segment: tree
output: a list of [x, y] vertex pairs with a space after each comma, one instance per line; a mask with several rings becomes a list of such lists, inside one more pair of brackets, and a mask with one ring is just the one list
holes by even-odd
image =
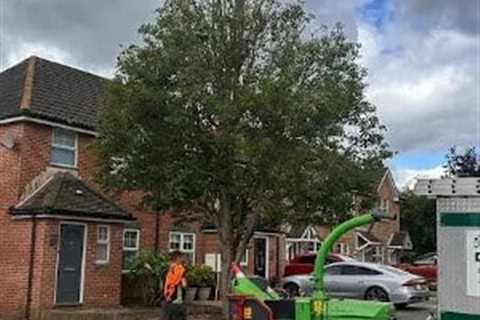
[[446, 170], [448, 175], [452, 176], [465, 177], [480, 177], [480, 165], [479, 156], [476, 151], [475, 147], [469, 147], [465, 149], [463, 153], [458, 153], [456, 146], [452, 146], [446, 156], [447, 163], [443, 166]]
[[286, 3], [278, 0], [169, 0], [159, 9], [155, 22], [140, 27], [143, 43], [127, 48], [118, 59], [118, 71], [109, 91], [106, 107], [100, 118], [97, 146], [100, 169], [100, 181], [108, 188], [119, 190], [139, 190], [145, 192], [145, 203], [159, 210], [207, 221], [216, 225], [222, 249], [222, 272], [221, 286], [223, 297], [230, 287], [230, 263], [239, 261], [259, 222], [279, 223], [290, 217], [303, 217], [324, 220], [337, 219], [352, 206], [352, 190], [365, 190], [367, 173], [382, 166], [382, 160], [390, 155], [383, 137], [384, 129], [375, 114], [375, 107], [365, 100], [365, 70], [358, 64], [359, 46], [346, 39], [340, 26], [329, 31], [324, 29], [314, 34], [306, 34], [312, 20], [300, 3]]
[[407, 191], [401, 195], [402, 202], [401, 203], [402, 208], [401, 223], [402, 227], [409, 231], [416, 255], [437, 251], [436, 250], [436, 205], [434, 199], [429, 199], [425, 197], [416, 195], [411, 191]]

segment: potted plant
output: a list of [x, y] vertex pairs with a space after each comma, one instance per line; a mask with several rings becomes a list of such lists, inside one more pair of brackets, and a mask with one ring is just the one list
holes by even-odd
[[206, 301], [204, 300], [209, 300], [211, 293], [212, 289], [215, 285], [215, 274], [211, 267], [204, 265], [200, 266], [198, 266], [198, 271], [199, 283], [200, 287], [198, 290], [198, 296], [199, 300]]
[[200, 280], [198, 266], [189, 266], [187, 270], [186, 278], [188, 287], [187, 286], [185, 297], [186, 302], [191, 302], [195, 300], [198, 290], [200, 286]]

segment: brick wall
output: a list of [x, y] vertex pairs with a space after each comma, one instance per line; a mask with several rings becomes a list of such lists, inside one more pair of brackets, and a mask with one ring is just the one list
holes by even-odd
[[0, 127], [0, 137], [8, 133], [16, 136], [17, 144], [13, 150], [9, 150], [0, 146], [0, 233], [0, 250], [1, 254], [0, 265], [0, 312], [0, 318], [5, 318], [10, 315], [21, 316], [24, 309], [27, 289], [27, 280], [30, 243], [31, 223], [27, 222], [19, 222], [13, 223], [7, 213], [8, 208], [16, 203], [19, 196], [19, 181], [21, 178], [21, 159], [20, 154], [26, 147], [23, 142], [24, 132], [24, 126], [20, 124], [13, 124]]
[[[12, 220], [7, 210], [19, 201], [26, 188], [34, 178], [47, 170], [55, 171], [59, 169], [49, 166], [52, 131], [51, 127], [28, 123], [0, 126], [0, 137], [8, 132], [15, 135], [17, 143], [13, 151], [0, 147], [0, 237], [0, 252], [2, 253], [0, 261], [0, 274], [7, 275], [0, 277], [0, 318], [22, 318], [25, 311], [28, 283], [32, 220]], [[112, 241], [110, 263], [106, 266], [96, 266], [95, 261], [95, 246], [96, 228], [95, 224], [89, 224], [87, 255], [85, 281], [85, 305], [118, 305], [120, 300], [122, 245], [123, 225], [112, 225], [111, 230]], [[36, 229], [35, 264], [32, 291], [32, 312], [52, 307], [54, 302], [55, 271], [57, 258], [57, 243], [52, 243], [58, 235], [58, 221], [48, 220], [38, 220]], [[79, 135], [78, 170], [74, 171], [86, 181], [92, 181], [95, 163], [91, 150], [93, 138], [86, 135]], [[145, 239], [151, 238], [147, 232]]]
[[[17, 144], [14, 150], [8, 150], [0, 147], [0, 229], [0, 239], [8, 239], [8, 241], [0, 241], [0, 274], [8, 276], [0, 277], [0, 318], [4, 319], [8, 316], [22, 317], [25, 310], [28, 282], [32, 220], [12, 220], [8, 212], [8, 208], [18, 203], [33, 180], [41, 174], [63, 170], [49, 165], [52, 136], [52, 127], [29, 123], [0, 126], [0, 136], [8, 132], [16, 136]], [[89, 223], [84, 300], [84, 305], [116, 305], [120, 304], [122, 243], [123, 225], [112, 225], [111, 260], [109, 266], [99, 266], [95, 264], [95, 248], [96, 226]], [[32, 312], [36, 312], [53, 307], [57, 251], [55, 240], [59, 235], [58, 221], [50, 220], [38, 221], [36, 229], [37, 235], [35, 250], [35, 266], [32, 291]], [[114, 198], [120, 205], [134, 215], [137, 219], [135, 226], [141, 229], [140, 239], [141, 249], [154, 248], [157, 240], [161, 251], [168, 252], [169, 233], [174, 227], [174, 220], [171, 215], [160, 215], [142, 206], [142, 192], [130, 192]], [[94, 137], [83, 134], [78, 134], [78, 169], [71, 171], [95, 188], [100, 189], [94, 182], [95, 166], [93, 147]], [[268, 236], [269, 248], [269, 273], [272, 278], [284, 271], [285, 259], [280, 259], [277, 264], [277, 257], [285, 257], [285, 242], [284, 237]], [[220, 248], [217, 236], [199, 232], [199, 225], [190, 225], [188, 230], [196, 233], [196, 262], [202, 264], [206, 253], [219, 252]], [[253, 273], [253, 250], [249, 250], [249, 268]], [[158, 235], [156, 228], [158, 218]]]
[[397, 218], [393, 221], [388, 221], [376, 223], [372, 231], [372, 233], [379, 239], [383, 241], [381, 242], [387, 243], [392, 235], [393, 234], [400, 231], [400, 206], [398, 201], [394, 201], [394, 191], [392, 187], [389, 183], [383, 183], [379, 191], [379, 198], [388, 200], [388, 210], [391, 216]]
[[[274, 279], [282, 276], [287, 261], [281, 257], [286, 257], [286, 245], [285, 236], [281, 234], [277, 235], [263, 234], [256, 237], [267, 238], [268, 244], [268, 255], [269, 259], [268, 263], [269, 273], [269, 278]], [[205, 254], [221, 254], [220, 244], [216, 233], [209, 232], [207, 233], [201, 233], [197, 241], [198, 246], [197, 255], [197, 263], [205, 263]], [[255, 258], [254, 244], [253, 239], [247, 247], [248, 251], [248, 265], [243, 267], [245, 272], [249, 274], [254, 274], [254, 256]]]

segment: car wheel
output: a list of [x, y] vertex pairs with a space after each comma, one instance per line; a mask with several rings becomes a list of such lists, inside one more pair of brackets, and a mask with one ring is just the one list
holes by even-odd
[[287, 293], [289, 297], [298, 297], [300, 292], [299, 287], [297, 284], [293, 283], [288, 283], [284, 285], [284, 289]]
[[407, 308], [408, 304], [406, 303], [399, 303], [401, 304], [396, 304], [394, 305], [396, 309], [401, 310], [403, 310]]
[[378, 301], [385, 302], [389, 302], [390, 300], [387, 292], [383, 289], [379, 287], [373, 287], [369, 289], [368, 289], [365, 295], [365, 299], [368, 300]]

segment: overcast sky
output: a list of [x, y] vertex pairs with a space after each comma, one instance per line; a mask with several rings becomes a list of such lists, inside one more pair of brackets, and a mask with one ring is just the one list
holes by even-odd
[[[445, 152], [452, 145], [464, 146], [480, 144], [480, 0], [306, 0], [307, 7], [316, 14], [319, 23], [329, 25], [339, 21], [343, 23], [348, 36], [362, 44], [363, 55], [361, 61], [369, 70], [369, 83], [368, 96], [377, 106], [380, 117], [389, 130], [388, 139], [392, 147], [398, 154], [389, 164], [393, 169], [399, 185], [404, 185], [415, 176], [436, 176], [440, 174]], [[113, 73], [116, 57], [121, 49], [120, 45], [127, 45], [136, 39], [136, 30], [141, 23], [153, 18], [155, 9], [161, 2], [156, 0], [0, 0], [0, 70], [5, 68], [33, 54], [108, 76]]]

